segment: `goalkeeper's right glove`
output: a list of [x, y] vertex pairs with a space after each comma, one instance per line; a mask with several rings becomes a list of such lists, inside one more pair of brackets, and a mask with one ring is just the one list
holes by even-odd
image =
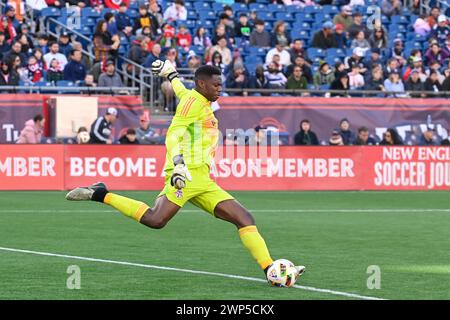
[[173, 186], [177, 189], [181, 189], [185, 187], [186, 185], [186, 180], [191, 181], [192, 181], [192, 178], [190, 172], [189, 172], [187, 167], [184, 162], [183, 156], [182, 155], [178, 155], [173, 158], [174, 166], [174, 167], [170, 181], [172, 186]]
[[157, 60], [152, 63], [152, 73], [161, 77], [167, 77], [168, 80], [171, 81], [176, 77], [178, 77], [178, 73], [173, 65], [170, 60], [165, 60], [164, 62], [161, 60]]

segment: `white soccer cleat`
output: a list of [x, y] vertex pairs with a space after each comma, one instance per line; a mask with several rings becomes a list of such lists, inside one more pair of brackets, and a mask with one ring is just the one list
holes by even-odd
[[302, 275], [305, 271], [306, 267], [304, 266], [295, 266], [295, 268], [297, 271], [297, 273], [296, 278], [297, 278]]
[[79, 187], [74, 189], [69, 192], [65, 195], [66, 200], [75, 201], [83, 201], [92, 200], [92, 197], [94, 193], [97, 189], [102, 188], [106, 189], [106, 185], [102, 182], [98, 182], [88, 187]]

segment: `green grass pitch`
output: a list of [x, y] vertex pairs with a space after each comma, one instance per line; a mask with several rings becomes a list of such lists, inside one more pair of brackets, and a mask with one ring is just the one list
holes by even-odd
[[[264, 282], [146, 267], [76, 259], [58, 256], [47, 256], [4, 250], [9, 248], [157, 266], [227, 274], [263, 279], [263, 274], [248, 252], [242, 246], [234, 226], [214, 218], [188, 204], [162, 231], [149, 229], [101, 204], [65, 201], [63, 192], [11, 192], [0, 192], [0, 299], [297, 299], [357, 299], [346, 293], [388, 299], [450, 299], [450, 204], [448, 192], [233, 192], [234, 196], [253, 212], [260, 231], [265, 239], [274, 258], [286, 258], [307, 267], [307, 271], [298, 283], [302, 288], [274, 288]], [[77, 264], [81, 271], [81, 290], [67, 289], [67, 267]], [[372, 265], [380, 266], [381, 289], [367, 288], [367, 268]], [[118, 192], [152, 204], [156, 192]], [[331, 292], [313, 291], [325, 288]]]

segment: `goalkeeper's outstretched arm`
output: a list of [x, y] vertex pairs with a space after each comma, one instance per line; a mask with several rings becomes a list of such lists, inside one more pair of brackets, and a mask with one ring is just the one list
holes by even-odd
[[152, 63], [152, 74], [167, 78], [171, 83], [173, 88], [176, 95], [180, 100], [189, 90], [185, 88], [185, 87], [181, 81], [178, 76], [179, 75], [173, 64], [168, 60], [165, 61], [157, 60]]

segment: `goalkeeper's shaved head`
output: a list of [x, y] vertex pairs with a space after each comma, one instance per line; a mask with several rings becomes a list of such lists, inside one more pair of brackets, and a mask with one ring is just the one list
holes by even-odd
[[196, 86], [196, 90], [204, 96], [210, 101], [216, 101], [220, 95], [222, 88], [222, 73], [220, 69], [214, 66], [210, 65], [205, 65], [198, 68], [195, 73], [194, 79]]

